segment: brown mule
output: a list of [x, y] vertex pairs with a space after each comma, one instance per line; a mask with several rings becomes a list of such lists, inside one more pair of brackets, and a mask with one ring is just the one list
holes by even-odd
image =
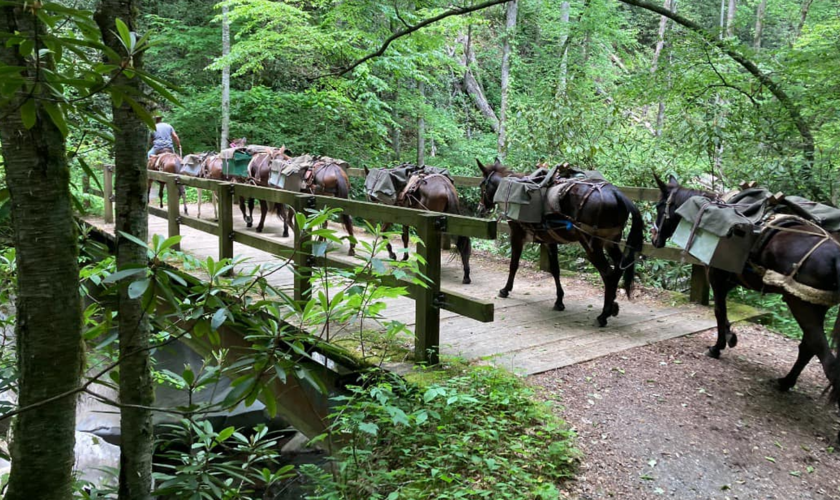
[[[837, 353], [832, 352], [824, 330], [826, 315], [831, 305], [840, 304], [840, 244], [834, 235], [813, 224], [798, 217], [785, 217], [760, 239], [742, 273], [737, 274], [709, 267], [708, 277], [714, 294], [714, 305], [718, 328], [717, 342], [708, 351], [709, 357], [718, 358], [727, 345], [734, 348], [737, 344], [737, 336], [733, 333], [727, 316], [726, 299], [729, 292], [737, 286], [782, 296], [803, 332], [797, 359], [789, 373], [778, 381], [779, 390], [786, 391], [793, 387], [805, 366], [816, 356], [821, 363], [830, 386], [830, 399], [834, 402], [840, 400], [840, 364]], [[674, 233], [681, 218], [675, 211], [691, 196], [702, 196], [712, 199], [717, 198], [716, 194], [683, 188], [672, 175], [667, 183], [656, 177], [661, 196], [657, 209], [656, 222], [652, 230], [652, 244], [660, 249]], [[840, 347], [840, 315], [837, 316], [831, 336], [836, 347]]]
[[[629, 298], [631, 294], [635, 273], [636, 253], [642, 250], [644, 229], [641, 215], [637, 207], [619, 190], [611, 184], [604, 183], [595, 188], [591, 183], [574, 183], [558, 201], [560, 210], [556, 218], [546, 218], [543, 224], [526, 224], [513, 220], [509, 221], [511, 244], [511, 259], [508, 279], [504, 288], [500, 290], [499, 297], [507, 298], [511, 292], [525, 242], [529, 238], [548, 247], [550, 270], [555, 282], [556, 292], [555, 310], [561, 311], [565, 309], [563, 302], [564, 292], [559, 278], [558, 245], [579, 242], [584, 249], [590, 262], [596, 267], [605, 285], [604, 305], [601, 313], [597, 318], [598, 326], [605, 327], [609, 317], [618, 315], [619, 307], [615, 300], [620, 279], [624, 277], [624, 288]], [[484, 178], [481, 185], [481, 198], [480, 211], [487, 212], [493, 206], [495, 194], [502, 178], [510, 176], [522, 177], [526, 174], [510, 172], [497, 158], [493, 165], [487, 166], [476, 160]], [[618, 245], [627, 221], [633, 218], [625, 250], [623, 254]]]
[[[270, 187], [269, 182], [271, 171], [271, 162], [275, 160], [287, 160], [291, 157], [287, 155], [285, 146], [278, 148], [273, 148], [267, 152], [258, 153], [253, 156], [248, 166], [249, 176], [248, 182], [263, 187]], [[254, 198], [248, 199], [249, 215], [246, 215], [244, 201], [244, 199], [240, 198], [240, 205], [247, 227], [252, 227], [253, 220]], [[268, 211], [268, 204], [265, 200], [260, 200], [260, 206], [261, 212], [260, 221], [256, 228], [257, 233], [263, 232], [265, 219]], [[284, 228], [283, 237], [289, 237], [288, 224], [281, 204], [273, 204], [273, 209], [277, 215], [283, 218], [285, 222]]]
[[[147, 166], [147, 170], [158, 171], [173, 174], [179, 174], [181, 170], [181, 158], [173, 152], [169, 151], [164, 151], [163, 153], [151, 156], [148, 160]], [[183, 199], [184, 214], [188, 216], [188, 212], [185, 193], [185, 189], [183, 185], [179, 185], [179, 196]], [[163, 200], [165, 183], [158, 180], [159, 186], [159, 198], [160, 208], [163, 208]], [[149, 201], [152, 184], [156, 181], [148, 180], [147, 195]]]
[[[405, 185], [394, 186], [399, 194], [396, 201], [396, 206], [441, 213], [460, 214], [459, 200], [456, 188], [447, 176], [437, 173], [423, 176], [413, 175]], [[464, 274], [462, 284], [471, 284], [470, 272], [471, 240], [464, 236], [457, 236], [456, 245], [460, 255]], [[409, 226], [403, 226], [402, 233], [402, 240], [406, 250], [409, 245]], [[396, 260], [397, 257], [389, 240], [387, 247], [390, 259]], [[387, 231], [392, 224], [388, 223], [382, 225], [382, 231]], [[368, 168], [364, 167], [366, 177], [371, 174]], [[408, 253], [403, 254], [403, 260], [408, 260]]]

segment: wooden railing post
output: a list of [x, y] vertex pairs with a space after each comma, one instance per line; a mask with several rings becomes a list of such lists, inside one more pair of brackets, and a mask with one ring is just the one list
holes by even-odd
[[705, 266], [692, 264], [692, 270], [690, 286], [690, 301], [694, 303], [705, 305], [709, 305], [710, 286], [707, 277]]
[[430, 214], [418, 215], [420, 222], [416, 228], [423, 245], [418, 245], [418, 253], [426, 262], [420, 266], [420, 270], [430, 281], [425, 288], [421, 288], [416, 298], [415, 323], [415, 360], [430, 365], [438, 364], [439, 360], [440, 328], [440, 300], [441, 264], [441, 237], [446, 228], [446, 217], [439, 214]]
[[[175, 176], [168, 178], [166, 182], [167, 194], [167, 209], [168, 231], [168, 237], [176, 236], [180, 234], [179, 193], [179, 177]], [[172, 247], [175, 251], [180, 251], [180, 244], [177, 244]]]
[[231, 183], [219, 183], [217, 190], [217, 194], [219, 202], [219, 210], [218, 214], [219, 218], [218, 224], [219, 232], [219, 260], [224, 259], [232, 259], [234, 255], [233, 248], [233, 233], [234, 229], [233, 224], [233, 197], [235, 186]]
[[442, 235], [442, 241], [441, 246], [442, 250], [451, 250], [451, 238], [449, 234], [448, 233]]
[[103, 165], [103, 199], [104, 203], [103, 218], [105, 223], [108, 224], [113, 223], [114, 219], [113, 204], [113, 173], [114, 167], [111, 165]]
[[[301, 227], [300, 228], [296, 221], [293, 225], [294, 245], [294, 254], [292, 260], [294, 264], [294, 300], [299, 303], [304, 302], [309, 300], [311, 296], [311, 282], [313, 258], [312, 238], [310, 234], [304, 234]], [[295, 202], [293, 206], [295, 213], [305, 214], [306, 208], [314, 208], [316, 199], [311, 195], [300, 195], [295, 197]]]

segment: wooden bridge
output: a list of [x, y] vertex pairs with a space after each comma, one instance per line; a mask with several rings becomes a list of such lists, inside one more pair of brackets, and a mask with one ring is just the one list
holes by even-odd
[[[435, 214], [356, 201], [294, 193], [272, 189], [150, 172], [150, 177], [167, 183], [167, 209], [150, 207], [149, 234], [182, 235], [181, 250], [200, 258], [246, 258], [245, 267], [289, 257], [304, 273], [294, 273], [289, 270], [271, 275], [270, 283], [291, 292], [300, 300], [311, 290], [305, 268], [312, 263], [345, 268], [359, 263], [346, 255], [346, 248], [331, 251], [326, 258], [314, 256], [297, 230], [289, 238], [282, 238], [279, 218], [268, 216], [263, 234], [246, 228], [233, 203], [241, 196], [288, 204], [295, 209], [337, 207], [375, 223], [391, 222], [413, 226], [426, 245], [415, 249], [427, 262], [420, 270], [433, 281], [430, 287], [409, 286], [409, 297], [391, 300], [385, 313], [388, 319], [404, 322], [415, 334], [415, 360], [437, 363], [438, 352], [471, 360], [479, 359], [525, 374], [538, 373], [630, 348], [715, 327], [712, 310], [696, 305], [669, 307], [621, 300], [621, 313], [604, 328], [593, 326], [602, 306], [602, 296], [584, 292], [566, 281], [565, 312], [553, 312], [554, 284], [548, 275], [539, 279], [522, 273], [509, 299], [496, 297], [507, 276], [507, 266], [489, 259], [473, 258], [472, 285], [462, 285], [460, 259], [442, 259], [445, 235], [454, 234], [494, 240], [497, 230], [506, 228], [493, 221], [460, 216]], [[220, 199], [219, 222], [180, 214], [177, 193], [180, 184], [215, 191]], [[113, 232], [109, 169], [104, 170], [105, 217], [89, 217], [85, 220], [104, 231]], [[702, 268], [691, 261], [695, 270], [692, 274], [692, 298], [701, 303], [709, 293]], [[624, 190], [636, 201], [652, 201], [656, 190], [633, 188]], [[645, 253], [655, 258], [680, 259], [680, 252], [672, 249], [656, 250], [646, 246]], [[477, 178], [456, 177], [457, 185], [477, 186]]]

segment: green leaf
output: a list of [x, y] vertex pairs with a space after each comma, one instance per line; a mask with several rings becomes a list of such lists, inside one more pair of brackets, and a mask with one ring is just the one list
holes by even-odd
[[187, 386], [192, 386], [195, 380], [195, 375], [190, 364], [186, 364], [181, 376]]
[[118, 271], [107, 276], [103, 281], [106, 284], [110, 283], [114, 283], [127, 277], [133, 276], [141, 273], [145, 273], [147, 268], [142, 267], [140, 268], [126, 269]]
[[226, 308], [219, 308], [215, 313], [212, 318], [211, 323], [211, 329], [215, 331], [221, 326], [222, 326], [225, 321], [227, 317], [228, 311]]
[[34, 99], [30, 98], [25, 101], [20, 108], [23, 124], [26, 129], [31, 129], [35, 125], [37, 121], [36, 108], [36, 103]]
[[151, 282], [151, 278], [144, 278], [144, 279], [137, 281], [131, 283], [128, 288], [128, 295], [130, 299], [135, 299], [142, 296], [148, 288]]
[[43, 106], [52, 121], [59, 130], [63, 137], [67, 137], [69, 132], [63, 111], [61, 109], [57, 104], [48, 101], [44, 101]]
[[130, 30], [127, 26], [121, 19], [117, 18], [116, 21], [116, 25], [120, 38], [125, 46], [129, 53], [131, 53], [133, 49], [131, 42]]
[[276, 398], [268, 385], [264, 385], [261, 390], [262, 396], [262, 401], [265, 406], [268, 413], [269, 417], [274, 418], [277, 413], [277, 409]]
[[216, 438], [217, 442], [221, 443], [225, 441], [231, 437], [236, 431], [235, 427], [231, 426], [221, 430]]
[[359, 424], [359, 430], [368, 434], [375, 436], [377, 435], [379, 428], [377, 424], [370, 422], [363, 422]]
[[127, 239], [132, 242], [144, 248], [149, 248], [147, 243], [132, 235], [122, 231], [119, 231], [120, 236]]

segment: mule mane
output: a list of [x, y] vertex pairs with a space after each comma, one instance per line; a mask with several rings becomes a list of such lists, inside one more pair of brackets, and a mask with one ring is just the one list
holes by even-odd
[[502, 177], [513, 177], [520, 178], [524, 177], [530, 174], [519, 172], [513, 171], [507, 167], [502, 165], [494, 164], [489, 168], [490, 174], [495, 173]]
[[718, 198], [718, 195], [714, 193], [702, 190], [686, 188], [686, 187], [679, 186], [673, 191], [673, 202], [674, 206], [679, 207], [690, 198], [696, 196], [702, 196], [711, 199]]

